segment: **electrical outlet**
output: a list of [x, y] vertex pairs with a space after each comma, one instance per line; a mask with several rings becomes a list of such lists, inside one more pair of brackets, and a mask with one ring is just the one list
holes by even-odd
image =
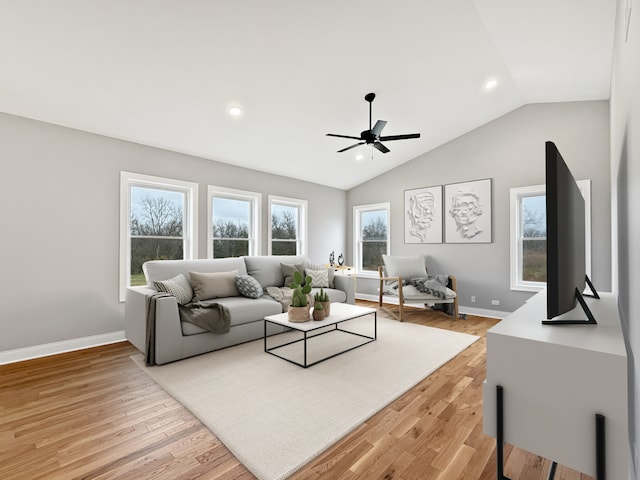
[[471, 297], [471, 302], [474, 303], [476, 302], [476, 297], [477, 296], [473, 295]]
[[500, 305], [500, 301], [498, 300], [492, 300], [491, 304], [492, 302], [492, 306], [493, 305], [497, 306]]

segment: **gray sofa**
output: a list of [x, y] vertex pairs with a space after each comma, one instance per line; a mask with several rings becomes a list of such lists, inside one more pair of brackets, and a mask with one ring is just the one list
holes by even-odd
[[[265, 335], [263, 317], [284, 312], [282, 305], [267, 294], [255, 299], [239, 296], [216, 298], [216, 302], [227, 307], [231, 317], [231, 327], [228, 333], [214, 334], [191, 323], [180, 321], [176, 298], [172, 296], [161, 297], [156, 300], [155, 327], [155, 364], [162, 364], [261, 338]], [[248, 256], [233, 258], [186, 260], [163, 260], [146, 262], [143, 268], [147, 282], [147, 286], [127, 288], [125, 304], [125, 336], [137, 349], [144, 353], [146, 348], [147, 308], [147, 297], [157, 293], [154, 282], [171, 279], [182, 272], [188, 279], [190, 272], [208, 273], [238, 271], [239, 275], [249, 275], [256, 279], [263, 288], [274, 286], [284, 287], [284, 277], [281, 264], [302, 264], [314, 269], [307, 256]], [[354, 303], [354, 282], [350, 277], [334, 276], [333, 281], [334, 288], [324, 288], [332, 302]]]

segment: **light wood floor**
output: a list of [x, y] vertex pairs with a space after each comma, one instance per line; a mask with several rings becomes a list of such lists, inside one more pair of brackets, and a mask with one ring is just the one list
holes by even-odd
[[[137, 352], [129, 343], [124, 342], [0, 367], [0, 479], [34, 480], [39, 479], [208, 479], [225, 480], [254, 478], [217, 439], [213, 434], [136, 366], [129, 356]], [[430, 326], [480, 335], [481, 339], [335, 445], [291, 478], [297, 480], [354, 479], [419, 480], [496, 479], [495, 441], [482, 433], [481, 386], [485, 376], [485, 333], [497, 320], [471, 316], [466, 320], [451, 321], [442, 313], [413, 313], [408, 321]], [[505, 474], [513, 480], [545, 480], [550, 462], [507, 445]], [[590, 478], [559, 466], [555, 479], [586, 480]]]

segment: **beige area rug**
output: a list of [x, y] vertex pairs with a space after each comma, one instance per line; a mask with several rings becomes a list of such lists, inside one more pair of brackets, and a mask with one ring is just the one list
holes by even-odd
[[[378, 340], [305, 369], [264, 352], [263, 340], [256, 341], [162, 366], [144, 367], [142, 356], [132, 357], [137, 364], [208, 427], [256, 477], [262, 480], [285, 479], [478, 339], [471, 335], [378, 318]], [[315, 338], [308, 347], [310, 357], [327, 354], [344, 347], [360, 337], [334, 332]], [[373, 318], [369, 316], [342, 325], [369, 335], [373, 332]], [[302, 348], [299, 342], [280, 352], [292, 356], [301, 354]], [[269, 346], [285, 340], [287, 333], [269, 338]]]

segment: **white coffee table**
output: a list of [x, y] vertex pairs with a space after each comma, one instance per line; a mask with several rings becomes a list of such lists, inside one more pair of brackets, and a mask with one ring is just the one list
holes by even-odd
[[[310, 320], [306, 322], [297, 323], [288, 321], [288, 313], [277, 314], [265, 317], [264, 331], [264, 351], [299, 366], [306, 368], [370, 343], [377, 339], [377, 309], [342, 303], [331, 303], [331, 313], [329, 317], [319, 321]], [[312, 362], [308, 362], [308, 340], [330, 333], [344, 335], [350, 335], [363, 338], [364, 341], [334, 353], [330, 354]], [[302, 338], [298, 338], [292, 341], [287, 341], [276, 346], [268, 347], [268, 328], [269, 324], [284, 326], [303, 334]], [[348, 330], [340, 327], [345, 323], [368, 315], [373, 315], [373, 336]], [[300, 342], [303, 352], [303, 361], [300, 362], [280, 354], [275, 351]], [[276, 339], [278, 335], [269, 338]]]

